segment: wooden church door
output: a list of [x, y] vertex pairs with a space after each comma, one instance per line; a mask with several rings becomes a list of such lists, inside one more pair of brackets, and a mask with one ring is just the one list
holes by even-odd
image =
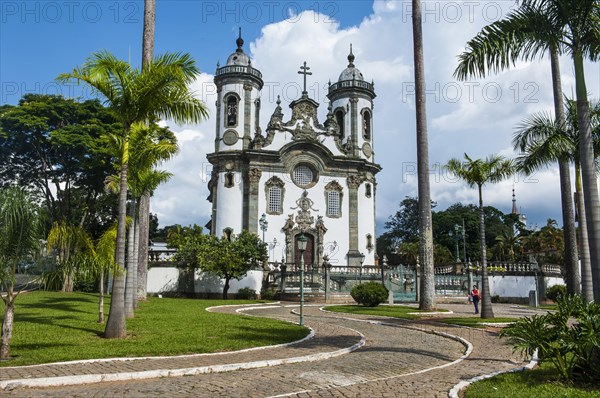
[[[314, 236], [305, 232], [305, 236], [307, 239], [307, 244], [306, 249], [304, 253], [304, 267], [305, 271], [311, 269], [314, 262]], [[295, 264], [299, 266], [300, 262], [300, 251], [298, 248], [298, 237], [301, 235], [299, 234], [294, 237], [295, 259]]]

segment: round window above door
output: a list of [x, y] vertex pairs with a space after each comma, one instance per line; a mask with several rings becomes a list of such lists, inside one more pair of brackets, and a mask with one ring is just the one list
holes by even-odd
[[298, 187], [305, 188], [309, 188], [315, 185], [317, 175], [315, 171], [310, 167], [306, 165], [297, 165], [292, 172], [292, 180]]

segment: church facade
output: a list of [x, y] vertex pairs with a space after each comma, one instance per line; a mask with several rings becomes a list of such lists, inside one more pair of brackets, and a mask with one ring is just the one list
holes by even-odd
[[374, 85], [365, 81], [361, 73], [355, 66], [351, 47], [347, 66], [340, 75], [338, 81], [328, 86], [328, 112], [323, 124], [318, 119], [317, 110], [320, 104], [309, 97], [306, 88], [306, 79], [311, 73], [305, 62], [298, 73], [304, 75], [304, 88], [301, 97], [291, 102], [285, 112], [279, 98], [273, 113], [265, 126], [260, 119], [262, 76], [243, 49], [241, 34], [237, 41], [237, 49], [222, 67], [218, 65], [214, 80], [217, 88], [215, 148], [207, 157], [213, 168], [209, 186], [212, 215], [208, 227], [216, 236], [231, 236], [245, 229], [258, 234], [269, 246], [269, 260], [273, 261], [299, 264], [297, 240], [302, 232], [308, 239], [304, 260], [307, 267], [320, 268], [325, 258], [333, 265], [375, 265], [375, 219], [376, 175], [382, 168], [374, 162], [373, 129], [373, 101], [375, 97]]

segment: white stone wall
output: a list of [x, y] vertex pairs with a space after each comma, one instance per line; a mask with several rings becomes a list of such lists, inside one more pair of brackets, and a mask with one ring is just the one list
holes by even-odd
[[[529, 292], [536, 289], [535, 276], [507, 276], [495, 275], [493, 276], [489, 276], [490, 292], [491, 296], [498, 295], [501, 297], [516, 297], [525, 298], [529, 296]], [[545, 279], [546, 283], [546, 289], [557, 284], [564, 284], [563, 278], [550, 277]]]
[[[179, 269], [172, 267], [152, 267], [148, 271], [147, 293], [152, 294], [170, 292], [176, 292], [178, 288]], [[222, 293], [224, 284], [224, 280], [214, 276], [198, 270], [195, 275], [195, 281], [194, 285], [195, 293]], [[229, 293], [237, 293], [241, 288], [248, 287], [253, 289], [258, 293], [260, 292], [262, 283], [262, 271], [251, 270], [242, 280], [230, 280], [230, 286]]]

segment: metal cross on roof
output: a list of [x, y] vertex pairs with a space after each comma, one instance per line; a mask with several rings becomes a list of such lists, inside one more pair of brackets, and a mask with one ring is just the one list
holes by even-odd
[[310, 67], [305, 66], [307, 65], [306, 61], [304, 61], [303, 66], [300, 67], [301, 71], [298, 71], [298, 74], [303, 74], [304, 76], [304, 86], [302, 94], [307, 94], [306, 83], [306, 79], [307, 75], [312, 75], [312, 72], [308, 72], [309, 69], [310, 71]]

